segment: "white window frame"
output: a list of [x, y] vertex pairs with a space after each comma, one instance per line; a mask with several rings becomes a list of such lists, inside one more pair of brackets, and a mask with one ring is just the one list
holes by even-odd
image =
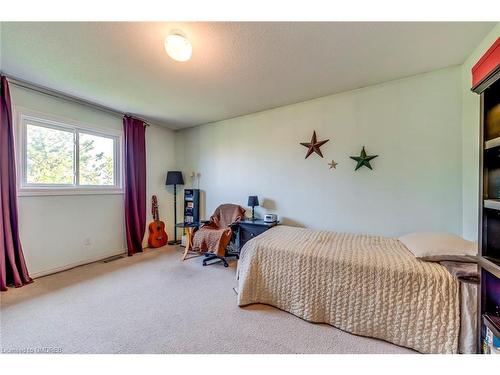
[[[124, 158], [123, 143], [123, 133], [113, 129], [104, 129], [95, 127], [76, 121], [53, 116], [38, 112], [34, 112], [19, 107], [15, 109], [15, 116], [17, 123], [16, 130], [17, 146], [18, 196], [64, 195], [120, 194], [123, 194], [123, 162]], [[74, 160], [73, 171], [74, 173], [73, 184], [31, 184], [27, 182], [27, 126], [28, 122], [48, 128], [65, 131], [71, 131], [74, 136]], [[115, 185], [110, 186], [98, 185], [79, 185], [79, 134], [81, 133], [108, 138], [114, 139], [114, 179]]]

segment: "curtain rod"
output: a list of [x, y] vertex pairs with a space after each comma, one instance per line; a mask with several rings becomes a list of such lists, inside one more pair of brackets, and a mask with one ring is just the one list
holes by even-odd
[[9, 83], [19, 87], [34, 91], [53, 97], [73, 102], [82, 105], [86, 106], [121, 117], [125, 116], [129, 116], [137, 119], [143, 121], [146, 127], [150, 127], [150, 123], [146, 120], [140, 117], [129, 113], [125, 113], [103, 105], [98, 104], [94, 102], [61, 92], [57, 90], [52, 89], [39, 85], [2, 73], [8, 79]]

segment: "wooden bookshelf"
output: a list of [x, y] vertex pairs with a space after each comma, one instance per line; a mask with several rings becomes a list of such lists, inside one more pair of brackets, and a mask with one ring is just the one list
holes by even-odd
[[487, 326], [499, 338], [500, 310], [500, 174], [500, 44], [500, 37], [472, 69], [473, 80], [474, 86], [472, 90], [480, 95], [480, 168], [479, 191], [479, 253], [477, 259], [480, 272], [480, 279], [478, 305], [478, 327], [479, 331], [478, 352], [481, 352]]

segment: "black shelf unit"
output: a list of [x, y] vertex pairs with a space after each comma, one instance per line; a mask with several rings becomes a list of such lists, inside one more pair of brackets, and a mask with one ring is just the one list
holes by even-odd
[[486, 328], [497, 334], [500, 330], [500, 197], [500, 122], [498, 118], [493, 118], [493, 113], [500, 110], [500, 69], [498, 68], [487, 77], [487, 81], [475, 87], [473, 91], [481, 95], [480, 116], [481, 122], [480, 137], [479, 226], [479, 246], [478, 265], [480, 272], [480, 287], [478, 295], [478, 325], [479, 333], [478, 352], [483, 352], [483, 342], [485, 338]]
[[184, 223], [189, 224], [195, 224], [200, 222], [200, 189], [185, 189], [184, 192]]

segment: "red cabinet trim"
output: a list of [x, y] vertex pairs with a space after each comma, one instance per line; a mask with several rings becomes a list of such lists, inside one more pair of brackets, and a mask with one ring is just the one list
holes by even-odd
[[486, 52], [472, 68], [472, 86], [473, 88], [479, 85], [486, 77], [500, 66], [500, 36], [495, 42]]

